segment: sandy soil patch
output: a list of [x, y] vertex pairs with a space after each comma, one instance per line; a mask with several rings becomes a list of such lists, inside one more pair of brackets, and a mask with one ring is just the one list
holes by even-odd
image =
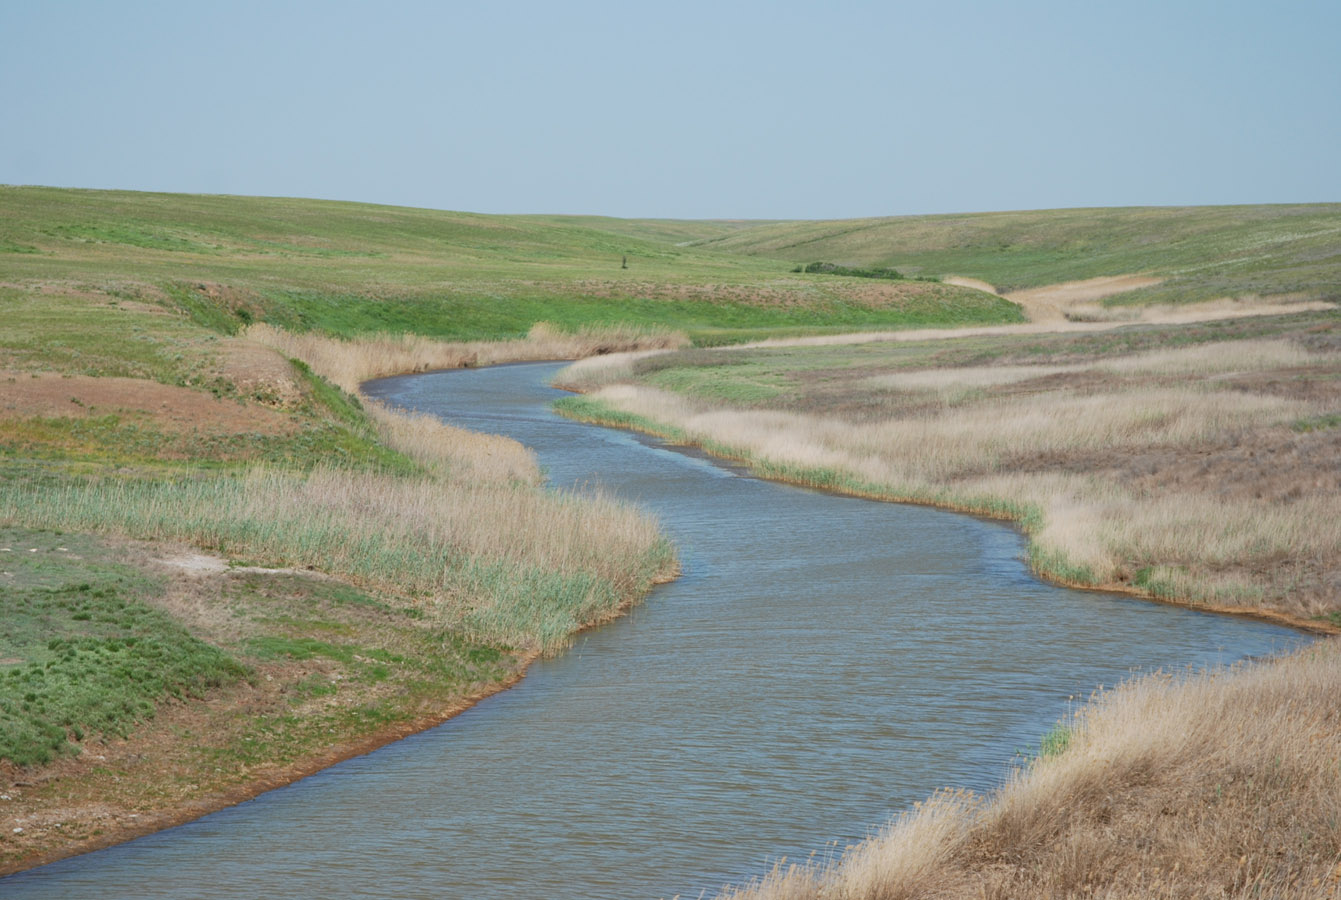
[[1162, 283], [1163, 278], [1140, 275], [1118, 275], [1060, 283], [1006, 293], [1002, 293], [994, 286], [982, 280], [963, 276], [947, 276], [941, 280], [945, 283], [999, 295], [1019, 305], [1032, 324], [1058, 322], [1074, 318], [1078, 312], [1086, 319], [1100, 320], [1109, 319], [1129, 321], [1143, 317], [1140, 311], [1122, 311], [1115, 314], [1103, 310], [1096, 304], [1104, 298]]
[[948, 284], [982, 291], [996, 295], [998, 291], [996, 287], [982, 280], [963, 276], [947, 276], [942, 278], [942, 282]]
[[1156, 277], [1136, 275], [1121, 275], [1095, 278], [1055, 284], [1013, 292], [1003, 295], [1009, 300], [1020, 305], [1031, 322], [1059, 321], [1066, 318], [1066, 313], [1075, 305], [1093, 303], [1110, 296], [1160, 284], [1164, 279]]
[[49, 373], [0, 372], [0, 417], [10, 418], [57, 417], [76, 418], [111, 415], [130, 415], [148, 419], [162, 431], [180, 433], [195, 430], [221, 434], [258, 433], [277, 435], [294, 433], [295, 425], [284, 413], [255, 404], [220, 398], [204, 392], [143, 379], [119, 377], [66, 376]]
[[314, 570], [290, 568], [276, 568], [256, 566], [234, 566], [222, 558], [196, 552], [187, 552], [181, 554], [169, 556], [157, 561], [163, 566], [188, 573], [200, 575], [217, 575], [231, 572], [241, 574], [285, 574], [327, 578], [325, 574]]
[[274, 405], [286, 406], [299, 401], [304, 394], [292, 365], [276, 351], [253, 341], [240, 338], [229, 338], [219, 341], [217, 366], [221, 375], [236, 385], [240, 394], [256, 397]]

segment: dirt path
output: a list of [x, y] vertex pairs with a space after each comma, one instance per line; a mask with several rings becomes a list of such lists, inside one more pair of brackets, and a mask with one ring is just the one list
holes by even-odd
[[1160, 284], [1164, 280], [1158, 276], [1130, 275], [1106, 276], [1042, 286], [1003, 294], [994, 286], [982, 280], [960, 276], [948, 276], [943, 279], [944, 283], [987, 292], [1001, 296], [1020, 306], [1031, 323], [1066, 321], [1077, 307], [1093, 304], [1106, 297]]
[[1004, 295], [1009, 300], [1020, 305], [1031, 322], [1064, 321], [1077, 306], [1091, 304], [1110, 296], [1160, 284], [1163, 278], [1134, 275], [1100, 277], [1077, 281], [1067, 282], [1012, 292]]
[[942, 278], [943, 283], [982, 291], [996, 295], [998, 292], [996, 287], [984, 281], [968, 277], [958, 276], [947, 276]]
[[936, 340], [978, 336], [1100, 332], [1137, 324], [1187, 324], [1261, 316], [1268, 316], [1337, 309], [1335, 304], [1320, 301], [1271, 303], [1258, 301], [1246, 302], [1225, 299], [1195, 304], [1135, 308], [1131, 315], [1102, 321], [1078, 321], [1059, 316], [1016, 325], [979, 326], [872, 332], [763, 340], [734, 346], [738, 348], [839, 345], [892, 341]]

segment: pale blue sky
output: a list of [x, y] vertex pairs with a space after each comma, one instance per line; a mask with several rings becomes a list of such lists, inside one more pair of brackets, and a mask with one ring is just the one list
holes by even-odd
[[595, 213], [622, 216], [805, 218], [1084, 206], [1341, 201], [1341, 1], [1235, 2], [871, 2], [487, 3], [0, 2], [0, 183], [317, 197], [487, 212]]

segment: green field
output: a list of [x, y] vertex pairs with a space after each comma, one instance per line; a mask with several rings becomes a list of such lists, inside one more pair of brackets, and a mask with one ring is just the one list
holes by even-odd
[[823, 260], [848, 265], [893, 267], [910, 274], [967, 276], [982, 279], [1005, 291], [1102, 276], [1145, 273], [1167, 278], [1160, 287], [1122, 295], [1118, 303], [1185, 302], [1229, 296], [1299, 294], [1311, 299], [1341, 300], [1341, 204], [1082, 209], [778, 223], [701, 238], [693, 247], [806, 263]]
[[29, 286], [35, 283], [87, 289], [127, 301], [147, 301], [181, 309], [200, 325], [225, 333], [262, 319], [291, 330], [314, 330], [345, 337], [371, 332], [406, 331], [449, 339], [499, 339], [523, 336], [539, 320], [567, 329], [618, 322], [667, 326], [713, 342], [784, 333], [914, 325], [1018, 321], [1019, 314], [1010, 304], [953, 286], [909, 283], [874, 293], [858, 279], [797, 275], [785, 261], [686, 246], [682, 242], [759, 226], [549, 217], [492, 216], [322, 201], [0, 187], [0, 284]]

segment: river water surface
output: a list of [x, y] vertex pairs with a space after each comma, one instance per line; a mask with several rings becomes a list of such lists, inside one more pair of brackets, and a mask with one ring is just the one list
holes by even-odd
[[553, 484], [562, 487], [600, 486], [653, 510], [677, 544], [685, 573], [617, 622], [580, 636], [570, 653], [535, 664], [521, 684], [432, 729], [187, 825], [0, 881], [0, 898], [25, 898], [627, 898], [690, 897], [764, 872], [781, 855], [793, 860], [861, 839], [873, 827], [944, 785], [991, 789], [1019, 750], [1029, 750], [1076, 699], [1141, 669], [1206, 665], [1290, 649], [1306, 638], [1279, 627], [1040, 583], [1022, 564], [1023, 539], [1007, 526], [941, 511], [841, 497], [753, 479], [738, 469], [631, 434], [569, 422], [551, 414], [553, 363], [399, 377], [368, 384], [367, 394], [478, 430], [509, 434], [536, 450]]

